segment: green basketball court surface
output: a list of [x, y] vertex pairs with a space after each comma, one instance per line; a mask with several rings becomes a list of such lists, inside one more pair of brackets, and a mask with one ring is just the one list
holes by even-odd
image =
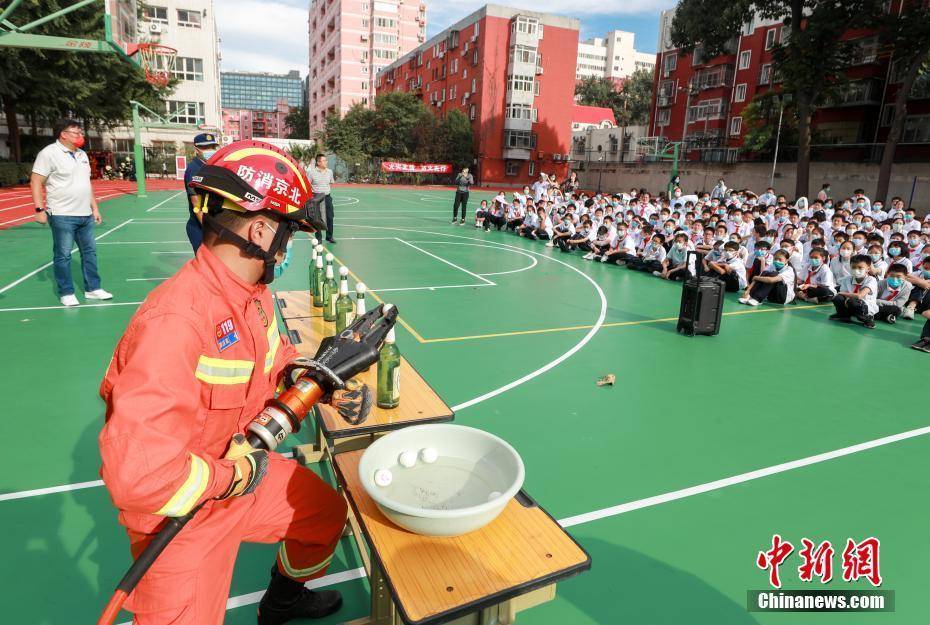
[[[920, 331], [918, 321], [867, 329], [828, 322], [829, 306], [742, 307], [729, 295], [720, 336], [687, 338], [674, 332], [681, 286], [613, 266], [600, 265], [506, 234], [450, 225], [451, 191], [336, 188], [336, 258], [386, 301], [397, 303], [403, 322], [398, 331], [398, 347], [456, 412], [456, 423], [488, 430], [512, 443], [527, 463], [526, 490], [573, 534], [592, 556], [592, 570], [559, 585], [557, 600], [521, 614], [518, 622], [538, 625], [610, 623], [696, 625], [783, 624], [919, 624], [928, 622], [926, 522], [930, 487], [926, 355], [906, 348]], [[104, 417], [97, 389], [115, 345], [140, 301], [192, 256], [184, 231], [187, 205], [182, 192], [155, 192], [143, 200], [130, 195], [102, 203], [105, 223], [97, 228], [100, 270], [113, 301], [63, 310], [54, 293], [49, 230], [31, 222], [2, 233], [5, 264], [0, 273], [0, 327], [5, 354], [6, 441], [0, 475], [0, 582], [7, 624], [93, 623], [130, 561], [127, 540], [100, 480], [96, 438]], [[780, 570], [785, 588], [844, 590], [873, 588], [867, 581], [843, 582], [841, 554], [847, 539], [880, 538], [882, 589], [896, 591], [895, 613], [748, 613], [746, 591], [768, 588], [768, 574], [754, 563], [777, 532], [796, 547]], [[226, 623], [251, 624], [275, 554], [272, 545], [242, 545], [233, 580]], [[344, 592], [345, 606], [328, 624], [358, 618], [368, 611], [368, 588], [352, 538], [345, 538], [323, 583]], [[834, 580], [826, 585], [798, 581], [799, 550], [804, 537], [834, 544]], [[290, 269], [272, 287], [277, 290], [305, 290], [310, 244], [300, 234]], [[600, 388], [594, 382], [608, 372], [617, 375], [617, 386]], [[469, 210], [472, 214], [483, 194], [472, 193]], [[81, 285], [75, 253], [75, 285]]]

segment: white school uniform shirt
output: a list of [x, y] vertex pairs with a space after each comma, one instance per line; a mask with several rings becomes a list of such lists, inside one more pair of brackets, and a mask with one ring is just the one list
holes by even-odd
[[801, 253], [796, 250], [791, 253], [789, 257], [788, 262], [795, 271], [796, 275], [800, 275], [801, 271], [803, 268], [804, 262]]
[[531, 188], [534, 195], [534, 200], [538, 202], [541, 199], [546, 195], [549, 186], [548, 182], [535, 181]]
[[834, 296], [836, 292], [836, 282], [833, 273], [828, 264], [823, 264], [814, 271], [809, 263], [805, 263], [803, 270], [799, 274], [802, 284], [806, 284], [812, 286], [822, 286], [828, 288]]
[[914, 286], [905, 280], [899, 289], [893, 289], [888, 286], [887, 280], [882, 280], [879, 284], [879, 295], [878, 299], [879, 303], [887, 303], [896, 305], [903, 308], [907, 301]]
[[531, 228], [536, 228], [539, 223], [538, 215], [532, 211], [528, 211], [525, 217], [522, 225]]
[[792, 302], [795, 298], [795, 290], [796, 274], [790, 263], [786, 263], [784, 267], [779, 271], [775, 269], [774, 264], [770, 264], [766, 269], [766, 271], [775, 272], [787, 288], [786, 304]]
[[884, 278], [888, 268], [888, 263], [884, 259], [877, 261], [873, 261], [872, 268], [875, 275], [880, 279]]
[[548, 235], [551, 240], [553, 233], [553, 225], [552, 221], [549, 217], [545, 217], [540, 223], [538, 227], [543, 229]]
[[660, 263], [665, 260], [667, 253], [663, 245], [659, 244], [653, 245], [653, 243], [649, 243], [643, 250], [643, 260], [648, 261], [656, 261]]
[[912, 249], [909, 245], [907, 246], [908, 250], [909, 258], [913, 266], [919, 266], [922, 262], [922, 260], [925, 255], [925, 250], [926, 246], [919, 245]]
[[851, 273], [850, 262], [839, 257], [830, 260], [829, 267], [834, 276], [835, 282], [839, 285], [843, 279], [851, 277]]
[[861, 298], [867, 306], [868, 314], [873, 315], [878, 312], [877, 300], [878, 282], [875, 277], [868, 275], [859, 283], [851, 276], [844, 278], [840, 281], [840, 290], [844, 292], [857, 292], [868, 287], [870, 293]]
[[746, 288], [747, 284], [747, 273], [745, 265], [738, 253], [732, 258], [728, 260], [725, 256], [722, 260], [723, 263], [730, 267], [733, 272], [737, 275], [738, 279], [739, 289], [742, 290]]
[[621, 239], [620, 235], [615, 235], [612, 240], [611, 247], [628, 254], [635, 254], [636, 250], [636, 245], [632, 236], [628, 232], [627, 235]]
[[907, 269], [906, 273], [909, 274], [914, 271], [914, 267], [909, 258], [905, 257], [898, 257], [896, 258], [890, 259], [889, 268], [891, 264], [900, 264], [906, 267]]
[[555, 228], [556, 231], [560, 233], [568, 233], [571, 237], [577, 232], [574, 226], [570, 221], [567, 225], [563, 221], [558, 224]]

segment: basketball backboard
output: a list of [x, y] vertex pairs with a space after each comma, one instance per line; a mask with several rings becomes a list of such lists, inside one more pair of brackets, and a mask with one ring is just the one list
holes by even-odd
[[104, 0], [105, 14], [106, 39], [128, 56], [134, 55], [137, 50], [138, 41], [138, 23], [137, 2], [133, 0]]
[[[119, 53], [128, 58], [135, 54], [138, 41], [137, 28], [137, 0], [84, 0], [37, 17], [34, 10], [24, 15], [22, 0], [12, 0], [0, 8], [0, 47], [15, 47], [97, 53]], [[81, 33], [68, 32], [59, 34], [49, 30], [48, 23], [78, 11], [86, 12], [94, 10], [99, 16], [100, 29], [95, 32]]]

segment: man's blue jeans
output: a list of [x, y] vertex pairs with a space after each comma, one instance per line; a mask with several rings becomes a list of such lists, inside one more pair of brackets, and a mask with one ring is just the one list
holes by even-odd
[[80, 252], [85, 293], [101, 288], [97, 262], [96, 246], [93, 234], [95, 225], [92, 216], [57, 216], [49, 214], [48, 219], [53, 238], [53, 268], [59, 296], [74, 294], [74, 287], [71, 275], [71, 259], [72, 249], [76, 242]]

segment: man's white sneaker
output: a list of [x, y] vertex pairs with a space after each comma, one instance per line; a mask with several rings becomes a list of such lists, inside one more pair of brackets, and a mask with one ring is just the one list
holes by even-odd
[[102, 300], [109, 300], [113, 298], [112, 294], [102, 289], [97, 289], [90, 292], [85, 292], [85, 296], [87, 299]]
[[552, 241], [548, 241], [550, 242], [546, 243], [546, 247], [550, 248], [554, 247], [554, 243]]
[[78, 306], [80, 303], [76, 296], [72, 294], [61, 296], [60, 300], [61, 304], [67, 307]]
[[750, 298], [746, 297], [742, 297], [738, 299], [738, 302], [742, 304], [748, 304]]
[[746, 303], [751, 306], [755, 307], [760, 305], [760, 302], [752, 298], [749, 298]]

